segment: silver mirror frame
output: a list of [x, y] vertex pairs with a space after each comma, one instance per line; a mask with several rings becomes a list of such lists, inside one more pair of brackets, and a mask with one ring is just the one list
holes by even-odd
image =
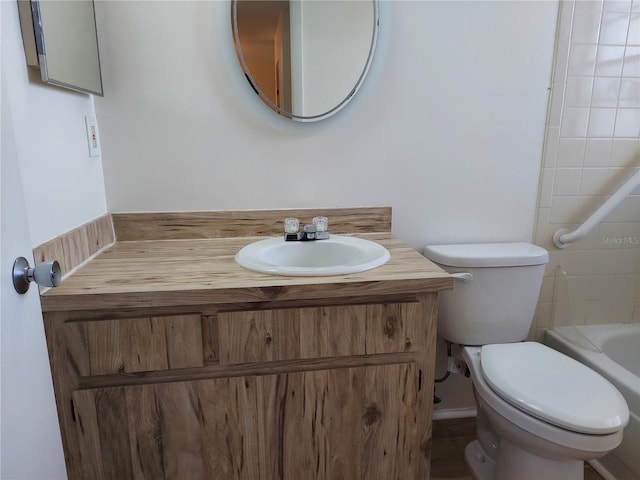
[[237, 5], [239, 0], [231, 0], [231, 21], [233, 40], [236, 54], [245, 77], [254, 93], [258, 95], [261, 101], [276, 113], [292, 120], [300, 122], [313, 122], [325, 119], [334, 115], [346, 106], [363, 84], [371, 65], [374, 55], [377, 43], [379, 26], [379, 0], [371, 0], [373, 5], [372, 28], [372, 37], [365, 66], [354, 86], [348, 94], [335, 106], [323, 113], [316, 115], [308, 116], [298, 115], [283, 109], [277, 105], [261, 90], [252, 77], [242, 51], [239, 36], [239, 32], [237, 22]]

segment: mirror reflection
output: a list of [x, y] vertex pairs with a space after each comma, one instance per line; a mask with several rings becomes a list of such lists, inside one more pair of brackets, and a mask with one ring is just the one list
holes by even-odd
[[235, 47], [239, 60], [251, 87], [260, 97], [262, 101], [279, 114], [301, 121], [313, 121], [328, 117], [344, 107], [359, 88], [368, 70], [376, 44], [378, 24], [378, 6], [376, 1], [350, 0], [232, 0], [232, 23]]
[[94, 5], [93, 0], [59, 0], [53, 1], [19, 0], [19, 11], [27, 64], [40, 69], [41, 77], [44, 82], [75, 90], [102, 96], [103, 92], [98, 47]]

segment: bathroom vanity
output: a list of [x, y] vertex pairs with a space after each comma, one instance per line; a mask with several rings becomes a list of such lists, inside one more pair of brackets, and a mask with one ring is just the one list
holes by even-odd
[[[438, 291], [452, 288], [452, 277], [390, 234], [391, 209], [295, 210], [300, 218], [320, 212], [329, 216], [332, 233], [351, 234], [378, 242], [389, 250], [392, 259], [380, 268], [356, 274], [325, 277], [272, 276], [244, 269], [233, 262], [237, 250], [261, 237], [281, 234], [283, 220], [291, 211], [227, 212], [183, 214], [113, 214], [106, 219], [115, 226], [115, 240], [40, 297], [69, 479], [368, 479], [427, 479], [429, 475], [437, 302]], [[69, 248], [82, 243], [63, 239], [58, 243]]]

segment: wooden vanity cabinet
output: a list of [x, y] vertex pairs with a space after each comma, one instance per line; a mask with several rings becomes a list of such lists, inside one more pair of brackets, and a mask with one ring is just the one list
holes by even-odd
[[47, 339], [69, 479], [265, 479], [336, 479], [397, 480], [429, 478], [429, 470], [437, 293], [419, 293], [379, 299], [381, 303], [352, 299], [349, 304], [326, 306], [280, 304], [278, 308], [205, 306], [191, 312], [187, 306], [154, 310], [151, 317], [144, 310], [44, 312]]

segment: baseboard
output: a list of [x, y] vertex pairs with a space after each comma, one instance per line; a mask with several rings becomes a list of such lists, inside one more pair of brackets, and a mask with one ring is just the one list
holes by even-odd
[[474, 408], [466, 408], [464, 409], [458, 409], [434, 410], [432, 417], [433, 420], [444, 420], [449, 419], [464, 418], [475, 417], [478, 411]]

